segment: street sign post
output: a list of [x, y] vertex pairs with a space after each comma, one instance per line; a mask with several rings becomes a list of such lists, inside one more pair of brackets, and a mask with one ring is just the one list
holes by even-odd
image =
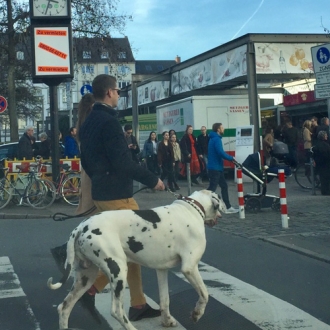
[[312, 58], [314, 70], [315, 75], [317, 84], [315, 84], [314, 89], [314, 94], [316, 99], [321, 99], [327, 98], [328, 117], [330, 118], [330, 43], [317, 46], [311, 48]]
[[315, 84], [314, 87], [314, 94], [316, 99], [319, 99], [330, 98], [330, 83], [326, 83], [328, 84]]
[[1, 96], [0, 97], [0, 113], [2, 113], [7, 109], [8, 103], [5, 97]]
[[82, 86], [80, 90], [80, 92], [82, 96], [88, 93], [92, 93], [92, 86], [88, 84], [86, 84]]

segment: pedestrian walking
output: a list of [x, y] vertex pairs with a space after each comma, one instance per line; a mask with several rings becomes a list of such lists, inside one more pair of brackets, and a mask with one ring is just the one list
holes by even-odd
[[205, 178], [207, 178], [207, 171], [208, 153], [208, 149], [209, 135], [207, 134], [207, 130], [206, 126], [202, 126], [201, 129], [201, 133], [197, 138], [197, 142], [202, 156], [200, 157], [201, 167], [201, 174], [200, 176], [201, 180]]
[[226, 153], [223, 148], [222, 137], [224, 133], [225, 129], [221, 123], [215, 123], [212, 127], [212, 131], [209, 136], [210, 138], [208, 148], [208, 164], [209, 186], [207, 189], [215, 192], [219, 184], [221, 191], [221, 195], [227, 209], [225, 213], [235, 213], [239, 212], [239, 210], [231, 206], [229, 199], [228, 190], [228, 186], [226, 180], [224, 176], [224, 171], [223, 158], [229, 161], [233, 161], [234, 157]]
[[295, 170], [298, 164], [297, 152], [299, 140], [299, 132], [297, 128], [293, 126], [291, 121], [286, 122], [286, 126], [283, 130], [283, 134], [284, 142], [288, 145], [289, 155], [289, 159], [288, 159], [290, 167], [294, 170]]
[[169, 140], [169, 133], [166, 131], [162, 132], [163, 140], [159, 142], [158, 147], [157, 154], [158, 164], [161, 169], [161, 174], [160, 178], [163, 182], [166, 177], [168, 179], [168, 183], [167, 188], [171, 190], [173, 192], [175, 192], [174, 183], [174, 163], [175, 165], [173, 147], [170, 141]]
[[199, 183], [197, 180], [201, 172], [199, 158], [202, 156], [198, 146], [196, 137], [193, 134], [193, 129], [192, 125], [187, 125], [185, 133], [180, 141], [180, 145], [182, 158], [182, 166], [180, 172], [181, 176], [186, 176], [186, 164], [188, 163], [190, 164], [191, 180], [192, 183], [199, 185]]
[[140, 148], [138, 144], [135, 136], [133, 136], [133, 132], [132, 125], [128, 124], [127, 123], [124, 127], [125, 137], [128, 147], [130, 150], [132, 157], [133, 161], [134, 161], [137, 163], [139, 163], [138, 155], [140, 152]]
[[34, 144], [33, 138], [34, 130], [33, 126], [27, 126], [25, 127], [25, 131], [24, 133], [20, 139], [18, 145], [18, 158], [22, 160], [25, 158], [27, 160], [32, 160], [34, 154], [33, 151], [33, 142]]
[[176, 139], [176, 134], [174, 133], [170, 135], [170, 141], [172, 145], [173, 149], [174, 157], [174, 186], [176, 190], [179, 190], [180, 188], [178, 184], [177, 184], [179, 173], [179, 165], [181, 161], [181, 151], [180, 146]]
[[[164, 184], [156, 175], [134, 162], [123, 131], [114, 109], [118, 104], [120, 91], [115, 77], [104, 74], [94, 77], [92, 85], [95, 102], [92, 110], [80, 129], [79, 137], [81, 149], [81, 159], [82, 165], [92, 182], [92, 199], [98, 211], [116, 210], [125, 209], [137, 210], [138, 206], [133, 197], [133, 179], [151, 188], [158, 190], [164, 190]], [[136, 321], [144, 318], [160, 316], [160, 311], [153, 309], [147, 304], [143, 291], [140, 265], [128, 263], [128, 272], [127, 277], [131, 298], [131, 306], [129, 310], [129, 320]], [[108, 280], [102, 272], [88, 292], [92, 295], [102, 291]]]
[[148, 169], [152, 172], [157, 175], [159, 175], [159, 170], [157, 158], [157, 149], [158, 145], [157, 136], [156, 132], [152, 131], [149, 135], [149, 138], [145, 141], [142, 153], [142, 157], [146, 163]]

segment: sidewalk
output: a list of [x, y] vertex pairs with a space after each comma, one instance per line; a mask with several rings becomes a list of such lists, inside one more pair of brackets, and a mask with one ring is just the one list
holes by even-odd
[[[245, 219], [239, 219], [239, 214], [223, 214], [214, 229], [233, 235], [241, 236], [247, 239], [260, 239], [312, 257], [330, 263], [330, 197], [321, 195], [319, 190], [316, 191], [317, 195], [312, 196], [310, 190], [304, 190], [298, 186], [293, 177], [286, 181], [287, 193], [287, 201], [289, 217], [289, 229], [282, 229], [281, 214], [270, 209], [263, 209], [257, 214], [245, 213]], [[69, 205], [62, 200], [58, 200], [50, 207], [43, 210], [39, 210], [26, 206], [18, 206], [11, 203], [5, 208], [0, 211], [0, 219], [39, 219], [51, 217], [58, 212], [70, 215], [74, 215], [76, 207]], [[154, 193], [149, 190], [143, 190], [134, 195], [141, 209], [146, 209], [172, 203], [175, 198], [170, 192], [158, 191]], [[234, 207], [238, 205], [237, 191], [236, 184], [232, 179], [228, 179], [230, 201]], [[278, 180], [274, 180], [268, 186], [268, 194], [279, 196]], [[182, 181], [178, 182], [182, 189], [177, 192], [187, 196], [187, 183]], [[253, 192], [253, 183], [244, 183], [244, 193], [249, 193]], [[198, 186], [193, 186], [192, 191], [208, 188], [208, 183], [206, 182]], [[135, 185], [135, 192], [140, 188]], [[219, 187], [217, 192], [220, 193]]]

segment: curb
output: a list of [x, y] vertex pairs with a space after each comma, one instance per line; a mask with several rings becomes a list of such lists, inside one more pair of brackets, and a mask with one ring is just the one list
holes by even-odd
[[259, 239], [272, 244], [278, 246], [282, 247], [294, 252], [313, 258], [327, 263], [330, 263], [330, 257], [327, 256], [319, 253], [314, 252], [310, 250], [293, 245], [276, 239], [270, 238], [259, 238]]
[[0, 219], [35, 219], [48, 218], [53, 216], [54, 215], [48, 214], [10, 214], [0, 213]]

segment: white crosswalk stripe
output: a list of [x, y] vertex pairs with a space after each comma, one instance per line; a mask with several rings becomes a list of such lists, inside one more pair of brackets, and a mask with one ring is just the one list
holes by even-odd
[[[199, 267], [202, 271], [201, 273], [204, 281], [213, 281], [213, 286], [207, 286], [209, 294], [218, 301], [246, 318], [262, 329], [268, 330], [271, 329], [307, 329], [330, 330], [330, 326], [320, 321], [314, 317], [298, 308], [255, 287], [200, 261]], [[182, 273], [176, 272], [175, 274], [180, 278], [186, 281]], [[218, 282], [219, 286], [215, 285], [214, 282]]]
[[[330, 326], [320, 321], [309, 314], [290, 304], [240, 280], [200, 261], [199, 267], [202, 271], [201, 274], [206, 285], [209, 293], [212, 297], [224, 305], [241, 315], [261, 329], [307, 329], [330, 330]], [[111, 297], [110, 293], [97, 294], [96, 307], [114, 330], [118, 330], [122, 329], [118, 322], [110, 316]], [[160, 322], [160, 317], [153, 319], [148, 319], [139, 321], [134, 324], [138, 329], [152, 330], [153, 329], [162, 329]], [[129, 300], [129, 292], [126, 288], [124, 305], [128, 312]], [[158, 304], [147, 297], [148, 303], [155, 308], [159, 308]], [[187, 281], [181, 272], [172, 272], [182, 280]], [[186, 329], [179, 324], [178, 329]], [[212, 285], [207, 285], [208, 281], [212, 282]]]
[[[26, 297], [26, 296], [21, 286], [20, 282], [8, 257], [4, 256], [5, 257], [0, 257], [0, 279], [2, 276], [6, 276], [6, 280], [0, 280], [0, 299], [8, 299]], [[41, 330], [40, 326], [36, 319], [34, 314], [26, 298], [25, 306], [27, 311], [27, 315], [29, 315], [29, 323], [32, 321], [34, 324], [34, 330]], [[5, 287], [13, 287], [10, 289]], [[10, 278], [10, 280], [7, 279]], [[24, 320], [21, 321], [24, 322]]]

